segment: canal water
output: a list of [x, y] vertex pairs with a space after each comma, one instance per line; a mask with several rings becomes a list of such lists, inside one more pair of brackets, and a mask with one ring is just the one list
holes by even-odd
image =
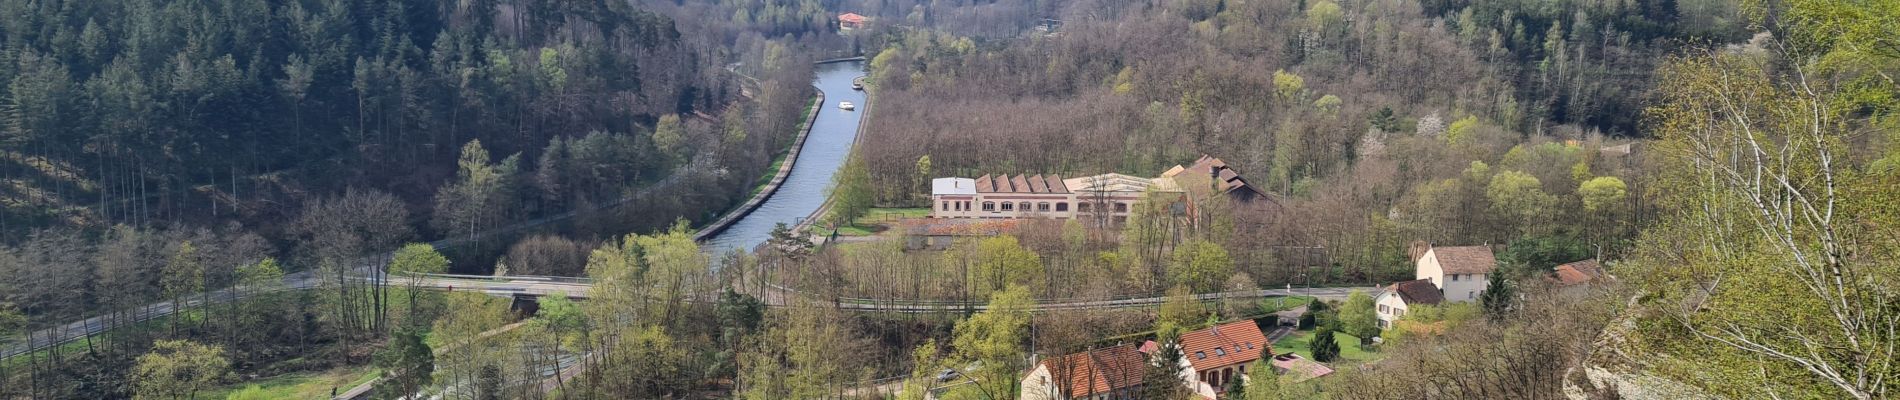
[[[754, 211], [733, 223], [728, 229], [708, 239], [702, 248], [717, 254], [737, 248], [749, 250], [767, 240], [776, 223], [795, 224], [808, 216], [824, 203], [833, 176], [845, 160], [855, 139], [865, 102], [864, 92], [851, 89], [852, 80], [863, 75], [863, 60], [817, 64], [815, 86], [825, 94], [825, 100], [790, 174], [781, 187]], [[845, 101], [856, 104], [860, 111], [846, 111], [838, 108], [838, 104]]]

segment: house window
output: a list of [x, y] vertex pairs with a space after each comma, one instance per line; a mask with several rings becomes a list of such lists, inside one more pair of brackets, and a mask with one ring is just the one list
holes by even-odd
[[1060, 212], [1064, 212], [1068, 211], [1068, 203], [1064, 202], [1059, 202], [1055, 204], [1055, 211]]
[[959, 211], [967, 211], [971, 209], [970, 202], [968, 201], [964, 201], [961, 205]]
[[1014, 211], [1014, 203], [1006, 202], [1001, 203], [1001, 211]]
[[1221, 356], [1225, 356], [1226, 352], [1224, 348], [1216, 348], [1215, 351], [1217, 357]]
[[1468, 291], [1467, 295], [1467, 299], [1474, 298], [1475, 298], [1475, 291]]
[[1401, 317], [1406, 313], [1406, 309], [1404, 309], [1394, 308], [1394, 309], [1393, 313], [1395, 317]]
[[1452, 274], [1450, 275], [1449, 276], [1449, 280], [1454, 282], [1459, 281], [1459, 275], [1457, 274]]
[[1205, 353], [1203, 352], [1196, 352], [1195, 355], [1197, 359], [1205, 359], [1206, 357]]
[[1128, 212], [1128, 203], [1121, 203], [1117, 202], [1119, 203], [1115, 203], [1115, 212]]
[[951, 209], [951, 203], [949, 202], [942, 202], [941, 205], [941, 210], [944, 211], [950, 211]]
[[1077, 208], [1079, 212], [1090, 212], [1092, 208], [1091, 203], [1082, 202], [1084, 203], [1078, 203]]
[[1019, 202], [1018, 205], [1018, 209], [1023, 212], [1028, 212], [1032, 211], [1032, 207], [1031, 203], [1027, 202]]
[[1051, 209], [1051, 204], [1047, 202], [1042, 202], [1037, 204], [1037, 211], [1042, 212], [1049, 212]]
[[1382, 313], [1389, 313], [1389, 306], [1387, 305], [1380, 305], [1379, 308], [1379, 312]]
[[[990, 212], [994, 212], [996, 207], [994, 202], [986, 202], [988, 201], [982, 203], [982, 211]], [[1006, 205], [1007, 207], [1007, 202]]]

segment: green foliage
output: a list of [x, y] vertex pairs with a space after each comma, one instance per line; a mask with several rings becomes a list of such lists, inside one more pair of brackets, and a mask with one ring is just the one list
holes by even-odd
[[1340, 348], [1335, 338], [1334, 331], [1330, 329], [1322, 329], [1317, 333], [1312, 341], [1310, 350], [1315, 361], [1322, 362], [1331, 362], [1339, 358], [1340, 352]]
[[[1305, 85], [1304, 78], [1296, 74], [1290, 73], [1283, 70], [1277, 70], [1272, 76], [1274, 92], [1279, 99], [1284, 102], [1297, 101], [1304, 97]], [[1336, 18], [1339, 10], [1338, 5], [1325, 2], [1320, 2], [1326, 5], [1330, 5], [1331, 15]], [[1315, 4], [1314, 9], [1322, 8], [1322, 4]]]
[[1377, 336], [1379, 331], [1375, 309], [1374, 299], [1370, 295], [1354, 289], [1338, 310], [1338, 321], [1341, 329], [1350, 334], [1363, 338]]
[[1641, 311], [1630, 336], [1643, 349], [1652, 371], [1723, 397], [1881, 398], [1891, 394], [1900, 378], [1899, 338], [1890, 321], [1900, 320], [1900, 308], [1895, 308], [1900, 249], [1887, 227], [1894, 223], [1892, 200], [1899, 194], [1892, 174], [1866, 162], [1877, 156], [1859, 139], [1893, 118], [1896, 90], [1890, 72], [1900, 61], [1891, 39], [1900, 14], [1892, 2], [1746, 2], [1780, 39], [1743, 52], [1723, 52], [1671, 60], [1661, 68], [1658, 102], [1645, 116], [1656, 122], [1656, 151], [1680, 157], [1659, 157], [1660, 222], [1647, 229], [1628, 268], [1618, 268], [1642, 289]]
[[1473, 132], [1479, 125], [1479, 121], [1476, 116], [1467, 116], [1451, 123], [1447, 129], [1445, 139], [1448, 143], [1455, 144], [1460, 144], [1472, 140]]
[[1321, 97], [1313, 103], [1314, 107], [1319, 110], [1324, 114], [1330, 117], [1337, 114], [1343, 102], [1338, 96], [1328, 94]]
[[1208, 321], [1211, 316], [1201, 302], [1194, 298], [1194, 292], [1185, 286], [1177, 285], [1169, 290], [1165, 299], [1158, 312], [1156, 322], [1167, 326], [1189, 330], [1200, 327]]
[[1140, 399], [1183, 399], [1190, 395], [1180, 377], [1184, 368], [1180, 363], [1185, 357], [1178, 341], [1181, 330], [1169, 327], [1164, 323], [1157, 331], [1157, 350], [1149, 358], [1143, 377], [1143, 385]]
[[878, 192], [871, 185], [868, 171], [861, 155], [854, 152], [834, 175], [830, 193], [830, 211], [827, 217], [829, 223], [835, 226], [846, 226], [873, 208]]
[[901, 400], [924, 400], [928, 395], [930, 388], [935, 386], [938, 372], [940, 368], [938, 349], [934, 340], [928, 340], [923, 344], [912, 350], [913, 372], [905, 382], [897, 397]]
[[1515, 221], [1519, 232], [1541, 231], [1545, 221], [1549, 219], [1548, 213], [1557, 200], [1553, 196], [1543, 191], [1541, 183], [1536, 177], [1521, 172], [1506, 170], [1493, 175], [1485, 190], [1485, 196], [1490, 202], [1493, 211], [1504, 216], [1510, 221]]
[[1563, 235], [1549, 235], [1547, 236], [1523, 237], [1511, 242], [1503, 252], [1497, 254], [1501, 272], [1509, 278], [1538, 277], [1549, 273], [1557, 265], [1591, 258], [1593, 247], [1574, 237]]
[[1029, 338], [1030, 309], [1036, 304], [1025, 286], [1014, 285], [992, 294], [988, 308], [958, 323], [953, 332], [951, 365], [962, 366], [976, 364], [976, 369], [968, 374], [988, 398], [1007, 398], [1018, 392], [1018, 372], [1024, 369], [1024, 346]]
[[689, 157], [688, 139], [679, 116], [675, 114], [668, 114], [660, 117], [656, 123], [652, 138], [654, 145], [671, 161], [678, 162]]
[[514, 183], [518, 169], [518, 155], [508, 157], [499, 163], [491, 164], [490, 155], [479, 140], [470, 140], [462, 149], [458, 164], [457, 180], [438, 189], [435, 199], [436, 206], [433, 223], [437, 230], [451, 237], [472, 237], [477, 233], [502, 224], [514, 213], [515, 188]]
[[[1278, 400], [1286, 398], [1282, 392], [1282, 380], [1268, 361], [1269, 358], [1264, 357], [1249, 366], [1244, 393], [1234, 397], [1246, 400]], [[1299, 371], [1291, 371], [1288, 373], [1299, 373]]]
[[449, 265], [449, 260], [438, 252], [431, 245], [419, 243], [412, 243], [402, 247], [395, 252], [389, 267], [389, 273], [402, 275], [413, 274], [437, 274], [446, 272]]
[[1498, 273], [1488, 274], [1488, 281], [1486, 289], [1482, 292], [1479, 299], [1487, 315], [1494, 319], [1503, 319], [1516, 308], [1516, 289], [1513, 281], [1504, 274]]
[[1233, 275], [1233, 260], [1225, 248], [1219, 244], [1205, 239], [1193, 239], [1175, 248], [1168, 270], [1172, 282], [1177, 285], [1183, 285], [1199, 293], [1207, 293], [1218, 292], [1227, 278]]
[[424, 342], [422, 333], [413, 329], [400, 329], [392, 333], [388, 343], [373, 355], [373, 364], [382, 371], [382, 379], [375, 387], [376, 397], [383, 399], [401, 399], [415, 394], [431, 382], [435, 369], [433, 350]]
[[1039, 255], [1023, 247], [1015, 236], [1002, 235], [982, 239], [975, 243], [973, 251], [956, 253], [968, 257], [972, 276], [968, 277], [973, 294], [982, 296], [997, 292], [1011, 286], [1033, 287], [1043, 276], [1043, 264]]
[[150, 352], [138, 357], [130, 379], [136, 387], [135, 399], [173, 399], [194, 397], [198, 391], [206, 389], [223, 378], [230, 366], [221, 348], [182, 340], [162, 340], [154, 343]]
[[388, 267], [388, 273], [392, 275], [390, 279], [398, 279], [404, 281], [408, 288], [407, 295], [408, 309], [407, 323], [413, 327], [427, 327], [432, 323], [440, 309], [432, 306], [439, 306], [440, 296], [434, 293], [428, 293], [423, 290], [421, 283], [426, 278], [420, 274], [437, 274], [446, 272], [450, 261], [429, 244], [413, 243], [404, 246], [396, 251]]
[[1578, 192], [1587, 211], [1606, 211], [1621, 204], [1624, 200], [1628, 192], [1627, 187], [1623, 181], [1616, 177], [1605, 176], [1590, 179], [1579, 185]]

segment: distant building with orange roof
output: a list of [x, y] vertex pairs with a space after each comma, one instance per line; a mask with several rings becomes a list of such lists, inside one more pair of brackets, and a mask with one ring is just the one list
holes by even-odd
[[840, 30], [851, 30], [863, 28], [868, 18], [859, 14], [847, 12], [839, 15], [838, 19]]

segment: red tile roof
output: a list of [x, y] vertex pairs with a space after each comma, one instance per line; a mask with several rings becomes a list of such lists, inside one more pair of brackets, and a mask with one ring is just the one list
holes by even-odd
[[1602, 270], [1596, 259], [1587, 259], [1557, 266], [1554, 270], [1554, 276], [1560, 285], [1569, 286], [1587, 283], [1603, 275]]
[[1204, 371], [1225, 366], [1248, 363], [1259, 359], [1264, 354], [1271, 354], [1271, 345], [1255, 323], [1251, 319], [1214, 326], [1210, 328], [1181, 334], [1180, 342], [1184, 356], [1197, 371]]
[[1496, 268], [1497, 263], [1490, 246], [1460, 246], [1458, 247], [1435, 247], [1431, 248], [1445, 274], [1487, 274]]
[[865, 21], [866, 17], [858, 14], [852, 13], [845, 13], [838, 16], [839, 21], [854, 23], [861, 23]]
[[1064, 395], [1070, 398], [1107, 394], [1140, 385], [1146, 369], [1146, 356], [1131, 343], [1117, 346], [1070, 354], [1043, 361], [1042, 366], [1047, 369], [1055, 382], [1067, 382], [1061, 388]]

